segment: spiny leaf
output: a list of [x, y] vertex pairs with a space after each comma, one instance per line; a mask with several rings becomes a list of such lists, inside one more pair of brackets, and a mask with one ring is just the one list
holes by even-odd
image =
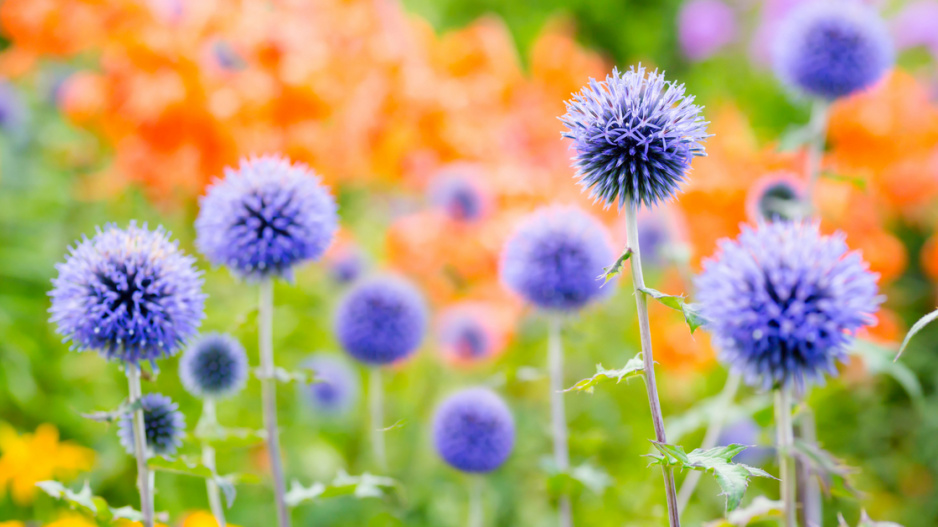
[[579, 381], [571, 387], [563, 392], [576, 391], [585, 391], [592, 393], [595, 386], [603, 382], [615, 379], [617, 384], [624, 379], [642, 375], [644, 371], [642, 353], [638, 353], [636, 356], [629, 360], [623, 368], [611, 370], [605, 369], [601, 364], [597, 366], [597, 373], [590, 377]]
[[360, 499], [365, 498], [379, 498], [384, 496], [387, 490], [394, 488], [397, 483], [391, 478], [364, 473], [360, 476], [351, 476], [341, 470], [332, 483], [327, 485], [320, 482], [315, 483], [309, 487], [305, 487], [296, 480], [292, 481], [290, 489], [284, 498], [288, 506], [294, 507], [303, 502], [339, 496], [354, 496]]
[[[861, 514], [857, 527], [904, 527], [897, 523], [885, 521], [875, 521], [871, 519], [865, 510], [861, 510]], [[849, 527], [841, 513], [838, 513], [838, 519], [839, 527]]]
[[625, 263], [631, 256], [633, 252], [631, 248], [627, 248], [611, 266], [603, 268], [603, 273], [597, 277], [597, 280], [603, 280], [603, 285], [616, 276], [621, 273]]
[[793, 447], [793, 455], [810, 467], [813, 473], [817, 475], [825, 492], [830, 495], [833, 489], [842, 489], [846, 496], [856, 497], [859, 493], [849, 482], [847, 477], [857, 470], [847, 465], [840, 460], [818, 446], [796, 438]]
[[895, 358], [897, 361], [908, 345], [912, 337], [922, 330], [926, 326], [938, 318], [938, 310], [936, 310], [924, 316], [916, 322], [913, 325], [903, 341]]
[[731, 461], [735, 456], [748, 447], [744, 445], [734, 444], [704, 450], [698, 449], [686, 454], [682, 446], [651, 441], [660, 454], [648, 454], [651, 458], [655, 460], [653, 464], [658, 464], [702, 471], [713, 475], [723, 491], [721, 495], [726, 496], [726, 511], [733, 511], [738, 507], [749, 482], [749, 478], [753, 476], [775, 478], [762, 469]]
[[756, 496], [748, 506], [736, 510], [727, 515], [726, 518], [706, 523], [703, 527], [745, 527], [757, 522], [762, 522], [782, 517], [784, 504], [780, 501], [771, 500], [763, 496]]
[[644, 287], [639, 290], [662, 304], [677, 311], [681, 311], [692, 334], [705, 322], [699, 311], [699, 307], [697, 304], [687, 303], [686, 298], [682, 295], [668, 295], [652, 288]]
[[134, 412], [142, 407], [142, 403], [141, 399], [138, 399], [132, 403], [125, 401], [115, 410], [86, 413], [81, 414], [82, 417], [98, 422], [111, 423], [115, 422], [125, 415], [129, 414]]
[[51, 480], [37, 482], [36, 485], [38, 487], [51, 497], [65, 501], [73, 508], [81, 510], [90, 514], [93, 516], [97, 516], [100, 506], [100, 502], [96, 502], [95, 497], [92, 492], [88, 481], [85, 482], [81, 489], [77, 493], [71, 490], [58, 481]]
[[856, 339], [851, 351], [862, 358], [870, 373], [888, 375], [901, 385], [913, 401], [921, 402], [923, 397], [923, 390], [918, 378], [912, 370], [902, 363], [894, 361], [892, 357], [893, 351], [883, 346], [867, 340]]

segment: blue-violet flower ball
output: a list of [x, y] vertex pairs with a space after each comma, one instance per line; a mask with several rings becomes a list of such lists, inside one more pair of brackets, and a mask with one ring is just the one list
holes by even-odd
[[441, 208], [452, 220], [469, 222], [477, 220], [483, 216], [488, 206], [488, 200], [487, 196], [480, 186], [476, 168], [468, 165], [457, 165], [440, 171], [431, 183], [429, 190], [430, 202], [436, 207]]
[[886, 24], [873, 9], [856, 0], [806, 2], [787, 15], [774, 40], [773, 58], [776, 74], [786, 83], [810, 95], [828, 100], [839, 98], [871, 86], [881, 78], [894, 62], [894, 49]]
[[91, 239], [84, 238], [70, 249], [64, 263], [57, 264], [58, 277], [52, 280], [50, 319], [57, 327], [57, 331], [79, 351], [97, 350], [108, 359], [117, 359], [132, 365], [172, 355], [196, 332], [204, 315], [201, 271], [196, 270], [194, 258], [183, 253], [162, 227], [152, 230], [132, 223], [125, 230], [109, 224]]
[[558, 311], [579, 310], [592, 300], [613, 289], [596, 278], [616, 259], [606, 230], [595, 218], [577, 208], [553, 206], [535, 211], [522, 223], [506, 244], [501, 255], [500, 270], [502, 281], [512, 290], [539, 308]]
[[641, 66], [621, 74], [616, 68], [602, 83], [591, 79], [589, 85], [566, 103], [567, 112], [561, 119], [567, 129], [563, 136], [572, 140], [575, 153], [573, 160], [580, 186], [590, 189], [591, 197], [610, 206], [652, 206], [672, 198], [684, 180], [694, 157], [706, 155], [702, 143], [708, 136], [700, 107], [694, 104], [694, 96], [686, 96], [683, 84], [665, 81], [663, 73], [648, 72]]
[[292, 268], [305, 261], [318, 259], [329, 246], [337, 229], [337, 209], [334, 200], [317, 175], [305, 165], [277, 156], [263, 156], [242, 160], [237, 170], [227, 169], [225, 178], [214, 183], [202, 199], [200, 212], [195, 224], [197, 235], [196, 243], [201, 252], [213, 263], [227, 266], [238, 276], [252, 281], [276, 277], [292, 278]]
[[[185, 432], [185, 420], [183, 414], [178, 411], [178, 405], [168, 397], [157, 393], [143, 395], [141, 401], [144, 417], [145, 436], [148, 455], [173, 455], [181, 445]], [[121, 443], [128, 453], [134, 454], [134, 442], [132, 418], [134, 414], [129, 412], [121, 417], [118, 424], [118, 435]]]
[[489, 389], [481, 388], [470, 388], [458, 392], [450, 396], [440, 404], [436, 411], [432, 427], [434, 444], [438, 453], [446, 463], [463, 472], [476, 473], [490, 472], [501, 466], [508, 458], [514, 446], [515, 438], [515, 427], [513, 417], [508, 407], [501, 398]]
[[248, 361], [245, 350], [241, 343], [231, 335], [214, 333], [208, 333], [197, 339], [184, 351], [179, 364], [179, 372], [182, 383], [186, 390], [195, 396], [219, 399], [233, 395], [244, 387], [248, 374]]
[[360, 381], [358, 373], [344, 360], [337, 356], [330, 354], [316, 354], [304, 362], [303, 366], [313, 370], [316, 378], [315, 382], [305, 387], [308, 399], [315, 408], [329, 414], [341, 414], [346, 412], [354, 406], [358, 399], [360, 391]]
[[816, 223], [790, 222], [761, 223], [756, 229], [745, 225], [737, 240], [721, 240], [717, 254], [703, 263], [703, 272], [696, 278], [697, 296], [703, 316], [725, 363], [743, 375], [747, 382], [767, 389], [790, 386], [802, 392], [809, 381], [823, 382], [824, 373], [837, 374], [835, 363], [843, 359], [856, 331], [875, 322], [874, 315], [883, 299], [878, 294], [877, 275], [868, 270], [868, 265], [857, 251], [849, 251], [844, 234], [822, 235]]
[[747, 416], [725, 426], [717, 440], [718, 445], [727, 446], [731, 444], [740, 444], [750, 446], [733, 458], [733, 462], [754, 466], [760, 466], [772, 457], [772, 448], [764, 445], [760, 445], [762, 432], [761, 428], [752, 418]]
[[337, 337], [344, 349], [355, 359], [366, 364], [375, 366], [388, 364], [408, 357], [419, 347], [427, 327], [427, 313], [423, 298], [416, 288], [404, 279], [393, 276], [379, 276], [362, 280], [350, 289], [341, 300], [337, 308], [334, 326]]

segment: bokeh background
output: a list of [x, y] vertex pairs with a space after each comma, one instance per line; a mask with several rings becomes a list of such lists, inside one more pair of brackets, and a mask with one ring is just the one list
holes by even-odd
[[[345, 288], [336, 269], [393, 270], [417, 281], [436, 314], [465, 301], [480, 305], [499, 345], [485, 361], [449, 361], [431, 331], [417, 356], [388, 375], [388, 421], [402, 424], [386, 433], [391, 474], [401, 489], [388, 499], [340, 498], [302, 505], [294, 511], [296, 525], [441, 527], [465, 524], [468, 479], [443, 464], [432, 451], [427, 424], [436, 402], [456, 387], [486, 384], [504, 393], [518, 422], [518, 444], [508, 464], [487, 478], [487, 517], [492, 526], [552, 525], [555, 489], [543, 464], [550, 451], [545, 363], [546, 321], [504, 290], [497, 277], [497, 255], [518, 218], [544, 203], [576, 203], [602, 218], [619, 246], [624, 246], [625, 228], [617, 212], [592, 205], [573, 183], [568, 144], [560, 136], [563, 101], [590, 79], [636, 63], [663, 69], [703, 103], [713, 136], [678, 201], [655, 211], [659, 254], [645, 254], [649, 287], [693, 295], [688, 278], [721, 239], [752, 219], [746, 199], [762, 176], [782, 169], [801, 173], [805, 155], [790, 138], [809, 119], [810, 105], [787, 92], [773, 76], [767, 54], [777, 22], [797, 0], [549, 0], [544, 2], [468, 0], [4, 0], [0, 3], [0, 475], [0, 519], [35, 525], [94, 525], [34, 488], [35, 481], [56, 478], [78, 487], [85, 480], [114, 506], [137, 504], [133, 460], [120, 448], [114, 427], [83, 418], [80, 413], [113, 409], [126, 397], [124, 376], [94, 353], [70, 353], [47, 321], [49, 283], [69, 244], [108, 222], [164, 224], [194, 254], [192, 225], [204, 186], [244, 155], [279, 152], [311, 165], [331, 187], [340, 205], [343, 232], [326, 258], [276, 286], [275, 343], [278, 365], [294, 369], [313, 351], [341, 353], [332, 335], [332, 308]], [[834, 105], [818, 197], [823, 230], [842, 229], [878, 273], [888, 299], [878, 321], [838, 378], [809, 393], [820, 444], [856, 469], [849, 479], [861, 495], [835, 491], [824, 503], [825, 525], [835, 524], [838, 512], [854, 523], [860, 511], [909, 526], [938, 526], [938, 330], [922, 332], [897, 365], [890, 354], [911, 323], [935, 307], [938, 259], [938, 1], [877, 1], [900, 49], [898, 65], [878, 86]], [[665, 517], [660, 473], [646, 467], [652, 428], [643, 386], [639, 380], [567, 396], [573, 463], [595, 467], [594, 485], [574, 488], [577, 523], [593, 526], [660, 525]], [[691, 449], [700, 444], [710, 399], [727, 379], [703, 331], [691, 337], [679, 313], [653, 304], [651, 316], [661, 395], [672, 441]], [[310, 406], [301, 388], [280, 387], [280, 410], [289, 479], [328, 482], [340, 468], [356, 474], [371, 469], [365, 408], [360, 402], [347, 415], [326, 417]], [[612, 296], [565, 323], [568, 385], [593, 373], [596, 364], [621, 367], [639, 348], [631, 290], [624, 279]], [[202, 261], [209, 297], [204, 328], [236, 334], [256, 364], [255, 290]], [[435, 175], [454, 166], [471, 174], [488, 201], [483, 218], [469, 222], [450, 217], [427, 197]], [[159, 472], [157, 510], [170, 512], [172, 525], [210, 525], [202, 480]], [[727, 412], [734, 421], [748, 415], [738, 441], [772, 445], [771, 414], [764, 395], [745, 387]], [[272, 524], [271, 492], [265, 485], [241, 485], [228, 521], [246, 527]], [[260, 428], [259, 383], [252, 379], [242, 394], [218, 407], [226, 425]], [[201, 405], [181, 388], [174, 359], [161, 362], [158, 379], [143, 388], [172, 396], [194, 426]], [[723, 500], [707, 475], [685, 514], [688, 526], [722, 517]], [[257, 445], [218, 453], [220, 471], [265, 474], [264, 451]], [[754, 480], [744, 504], [759, 494], [777, 498], [777, 483]]]

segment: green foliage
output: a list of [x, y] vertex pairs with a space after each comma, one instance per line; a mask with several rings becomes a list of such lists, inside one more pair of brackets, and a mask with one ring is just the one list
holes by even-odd
[[863, 339], [856, 339], [851, 351], [862, 358], [869, 372], [876, 375], [883, 374], [893, 378], [906, 392], [912, 400], [919, 404], [923, 402], [923, 388], [918, 378], [912, 370], [904, 364], [894, 360], [893, 356], [895, 352], [879, 344]]
[[652, 288], [645, 287], [640, 290], [642, 292], [668, 307], [682, 312], [686, 322], [692, 334], [701, 326], [705, 323], [699, 312], [699, 307], [695, 304], [687, 303], [684, 295], [668, 295]]
[[610, 280], [622, 272], [625, 263], [631, 256], [634, 251], [630, 248], [626, 248], [626, 249], [611, 266], [603, 268], [603, 273], [597, 277], [597, 280], [603, 280], [604, 286]]
[[[862, 510], [859, 521], [856, 527], [904, 527], [901, 525], [896, 523], [883, 521], [875, 521], [871, 519], [865, 510]], [[842, 515], [843, 514], [838, 514], [838, 527], [850, 527]]]
[[756, 496], [748, 506], [737, 509], [729, 513], [726, 518], [707, 523], [704, 527], [744, 527], [761, 522], [782, 518], [784, 505], [781, 501], [771, 500], [763, 496]]
[[48, 480], [39, 482], [37, 486], [50, 496], [63, 501], [73, 509], [80, 511], [102, 522], [109, 522], [121, 519], [136, 521], [142, 521], [142, 513], [128, 506], [117, 508], [110, 507], [104, 498], [94, 495], [87, 480], [78, 492], [72, 491], [58, 481]]
[[858, 493], [849, 482], [848, 476], [857, 470], [849, 466], [828, 452], [816, 445], [796, 438], [793, 447], [793, 455], [807, 465], [819, 479], [825, 492], [829, 494], [833, 493], [847, 497], [856, 497]]
[[746, 445], [734, 444], [707, 449], [696, 449], [689, 453], [685, 453], [682, 446], [666, 444], [652, 441], [659, 453], [647, 455], [654, 460], [654, 464], [702, 471], [712, 475], [720, 486], [726, 499], [726, 511], [733, 511], [738, 507], [749, 484], [749, 478], [755, 476], [760, 477], [775, 478], [768, 473], [761, 469], [732, 461], [735, 456], [747, 448]]
[[552, 458], [543, 458], [541, 464], [548, 474], [547, 486], [549, 494], [553, 496], [574, 495], [586, 488], [595, 494], [601, 494], [614, 483], [612, 478], [605, 470], [589, 463], [585, 463], [572, 467], [567, 470], [560, 470]]
[[596, 366], [598, 372], [590, 377], [579, 381], [571, 387], [563, 391], [565, 392], [574, 391], [584, 391], [592, 393], [596, 385], [611, 380], [615, 380], [618, 385], [623, 379], [629, 379], [633, 377], [642, 376], [644, 372], [642, 352], [629, 360], [623, 368], [611, 370], [605, 369], [601, 364]]
[[388, 492], [396, 487], [397, 482], [391, 478], [373, 475], [366, 472], [359, 476], [353, 476], [341, 471], [330, 484], [317, 482], [307, 488], [296, 480], [292, 481], [285, 498], [287, 505], [291, 507], [295, 507], [307, 501], [315, 501], [328, 498], [343, 496], [352, 496], [359, 499], [370, 498], [380, 498], [386, 496]]
[[913, 337], [930, 323], [938, 319], [938, 309], [924, 316], [915, 322], [904, 339], [895, 358], [897, 360], [902, 355], [912, 338]]
[[142, 407], [142, 401], [138, 399], [132, 403], [125, 401], [116, 409], [111, 411], [102, 411], [87, 413], [82, 413], [81, 416], [87, 419], [94, 421], [108, 423], [113, 423], [117, 421], [123, 416], [134, 412]]

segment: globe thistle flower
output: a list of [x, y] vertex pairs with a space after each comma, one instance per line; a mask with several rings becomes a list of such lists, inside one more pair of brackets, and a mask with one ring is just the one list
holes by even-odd
[[132, 223], [125, 230], [109, 224], [91, 239], [84, 238], [70, 250], [64, 263], [57, 264], [58, 277], [52, 280], [50, 321], [57, 325], [57, 331], [79, 351], [98, 350], [106, 359], [115, 359], [133, 365], [171, 355], [177, 352], [186, 339], [194, 335], [204, 315], [201, 273], [194, 266], [195, 260], [182, 252], [162, 227], [152, 230]]
[[740, 444], [750, 446], [733, 458], [733, 462], [740, 463], [752, 466], [760, 466], [772, 457], [772, 448], [764, 446], [760, 446], [762, 431], [761, 427], [750, 417], [744, 417], [723, 428], [717, 440], [717, 445], [726, 446], [733, 444]]
[[336, 335], [343, 348], [355, 359], [369, 365], [384, 365], [409, 357], [418, 347], [426, 330], [427, 318], [426, 307], [420, 294], [414, 286], [400, 278], [392, 276], [381, 276], [361, 281], [347, 292], [338, 305], [334, 326]]
[[227, 266], [238, 276], [251, 281], [275, 277], [292, 278], [292, 268], [305, 261], [318, 259], [329, 246], [337, 229], [336, 204], [314, 172], [304, 165], [278, 156], [262, 156], [241, 161], [238, 170], [226, 169], [225, 179], [216, 181], [201, 200], [201, 209], [195, 224], [198, 249], [213, 263]]
[[179, 372], [182, 383], [186, 390], [195, 396], [219, 399], [233, 395], [242, 389], [246, 383], [248, 370], [248, 360], [244, 349], [240, 342], [230, 335], [211, 333], [202, 336], [193, 342], [182, 355], [179, 365]]
[[805, 216], [806, 208], [803, 202], [804, 186], [801, 180], [797, 175], [787, 172], [776, 172], [765, 176], [756, 181], [747, 193], [746, 206], [747, 214], [753, 222], [764, 221], [770, 222], [774, 221], [799, 220]]
[[696, 279], [697, 295], [701, 310], [724, 362], [743, 375], [747, 382], [767, 389], [792, 386], [801, 392], [809, 381], [823, 382], [824, 373], [836, 374], [835, 362], [842, 360], [856, 330], [875, 322], [874, 315], [883, 299], [878, 294], [877, 275], [871, 272], [859, 253], [849, 251], [844, 234], [822, 235], [817, 224], [797, 222], [774, 222], [752, 228], [746, 225], [737, 240], [721, 240], [716, 256], [704, 262], [703, 271]]
[[859, 2], [845, 0], [808, 2], [790, 12], [776, 34], [773, 50], [773, 60], [776, 73], [784, 82], [809, 95], [829, 100], [845, 96], [868, 87], [878, 81], [892, 65], [894, 60], [894, 49], [885, 23], [875, 11]]
[[491, 358], [504, 348], [506, 339], [504, 333], [490, 314], [491, 308], [486, 305], [468, 302], [448, 307], [440, 316], [438, 320], [436, 334], [440, 352], [447, 361], [456, 364], [472, 364]]
[[568, 130], [562, 136], [573, 140], [573, 147], [576, 153], [573, 159], [580, 185], [590, 189], [590, 196], [608, 206], [616, 204], [621, 208], [628, 203], [650, 207], [672, 198], [685, 178], [693, 157], [706, 155], [702, 143], [708, 136], [700, 107], [694, 104], [694, 96], [685, 96], [685, 87], [681, 84], [665, 81], [663, 74], [648, 71], [640, 66], [621, 74], [615, 68], [603, 83], [594, 80], [571, 100], [566, 102], [567, 112], [561, 119]]
[[360, 391], [360, 380], [357, 372], [349, 366], [348, 362], [330, 354], [317, 354], [304, 361], [303, 366], [314, 371], [317, 381], [306, 386], [306, 392], [309, 400], [315, 408], [326, 413], [335, 414], [341, 414], [346, 412], [354, 406], [358, 399]]
[[432, 182], [429, 189], [429, 198], [432, 205], [442, 210], [453, 220], [467, 222], [475, 221], [482, 217], [488, 208], [488, 197], [482, 189], [478, 181], [479, 177], [477, 173], [478, 169], [469, 165], [457, 165], [443, 169], [439, 172]]
[[437, 409], [433, 421], [433, 441], [438, 453], [445, 462], [460, 471], [472, 473], [483, 473], [493, 471], [506, 461], [514, 446], [515, 436], [515, 426], [511, 412], [502, 399], [492, 391], [484, 388], [470, 388], [455, 393], [442, 402]]
[[678, 38], [683, 54], [692, 61], [700, 61], [709, 58], [736, 38], [737, 32], [736, 16], [732, 8], [720, 0], [689, 0], [682, 5], [678, 15]]
[[[168, 397], [157, 393], [142, 395], [140, 400], [144, 415], [144, 422], [147, 451], [152, 455], [166, 456], [174, 454], [182, 443], [182, 439], [185, 433], [185, 419], [182, 413], [178, 411], [178, 405]], [[118, 434], [121, 444], [129, 454], [134, 454], [133, 413], [129, 412], [121, 417], [118, 424]]]
[[605, 267], [611, 264], [615, 257], [606, 230], [596, 219], [577, 208], [553, 206], [541, 209], [530, 215], [520, 226], [505, 245], [501, 258], [500, 271], [501, 277], [506, 286], [539, 308], [558, 311], [567, 311], [581, 309], [590, 301], [614, 288], [602, 288], [602, 281], [596, 280]]
[[364, 272], [368, 265], [368, 259], [366, 254], [361, 247], [352, 242], [344, 241], [333, 245], [325, 255], [325, 261], [330, 277], [336, 282], [340, 284], [348, 284], [358, 279]]

